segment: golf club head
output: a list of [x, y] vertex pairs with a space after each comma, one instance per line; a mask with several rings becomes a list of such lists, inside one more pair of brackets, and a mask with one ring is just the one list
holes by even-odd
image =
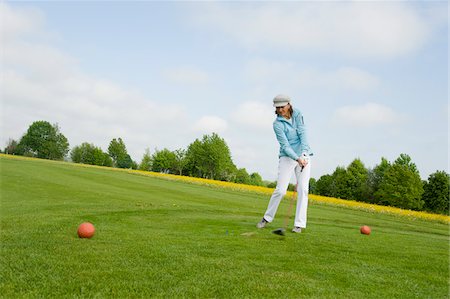
[[285, 229], [283, 228], [278, 228], [280, 229], [273, 230], [272, 233], [277, 235], [284, 236], [285, 236]]

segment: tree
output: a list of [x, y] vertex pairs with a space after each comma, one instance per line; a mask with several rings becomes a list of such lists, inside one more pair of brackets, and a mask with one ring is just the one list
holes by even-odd
[[275, 181], [271, 182], [268, 182], [266, 185], [266, 187], [271, 188], [276, 188], [277, 184], [277, 182]]
[[113, 161], [111, 157], [110, 157], [108, 153], [103, 152], [103, 166], [109, 167], [113, 167]]
[[113, 161], [113, 165], [116, 167], [121, 168], [131, 168], [133, 163], [133, 162], [127, 152], [126, 147], [122, 139], [120, 138], [116, 139], [114, 138], [110, 143], [108, 149], [108, 153], [111, 157]]
[[380, 164], [376, 166], [373, 170], [374, 174], [374, 182], [376, 186], [378, 186], [387, 170], [391, 167], [391, 164], [390, 163], [386, 158], [382, 157]]
[[140, 164], [139, 163], [138, 169], [140, 170], [147, 171], [151, 171], [152, 167], [152, 160], [150, 152], [151, 151], [147, 148], [144, 154]]
[[368, 170], [368, 176], [366, 185], [366, 190], [367, 194], [366, 197], [369, 202], [383, 204], [387, 204], [380, 201], [380, 199], [375, 196], [376, 192], [379, 190], [379, 186], [386, 172], [391, 166], [390, 162], [386, 158], [382, 157], [381, 162], [372, 169]]
[[167, 149], [164, 149], [160, 151], [156, 150], [152, 157], [152, 171], [158, 172], [171, 173], [173, 174], [175, 171], [176, 157], [175, 153], [174, 153]]
[[407, 168], [411, 171], [417, 174], [419, 174], [419, 173], [416, 166], [412, 161], [409, 155], [402, 153], [397, 159], [394, 163], [395, 164], [403, 166]]
[[332, 182], [331, 189], [332, 197], [347, 199], [351, 198], [352, 191], [351, 188], [351, 178], [349, 174], [345, 168], [343, 167], [338, 166], [332, 175]]
[[368, 171], [360, 159], [355, 159], [347, 168], [348, 181], [349, 185], [349, 194], [347, 199], [355, 200], [360, 201], [366, 201], [365, 195], [368, 193], [366, 191], [367, 187]]
[[75, 163], [80, 163], [93, 165], [106, 166], [112, 166], [112, 161], [110, 156], [102, 151], [101, 148], [95, 146], [95, 145], [84, 142], [80, 146], [76, 146], [72, 149], [71, 154], [71, 160]]
[[77, 163], [81, 163], [88, 164], [86, 160], [88, 160], [86, 158], [87, 154], [86, 153], [90, 151], [90, 149], [91, 145], [88, 143], [83, 143], [83, 144], [79, 146], [75, 146], [72, 150], [70, 154], [70, 155], [72, 162]]
[[317, 194], [316, 191], [317, 182], [315, 178], [310, 178], [309, 183], [309, 193], [312, 194]]
[[188, 147], [186, 154], [187, 163], [186, 168], [188, 173], [192, 176], [220, 180], [230, 181], [233, 179], [236, 172], [236, 167], [232, 161], [230, 151], [225, 141], [215, 133], [211, 135], [204, 135], [201, 141], [197, 139], [192, 143]]
[[375, 183], [375, 179], [376, 181], [374, 169], [368, 169], [367, 178], [365, 186], [364, 194], [363, 195], [365, 199], [365, 201], [370, 203], [374, 203], [374, 195], [376, 188]]
[[450, 180], [450, 176], [444, 171], [437, 171], [429, 176], [428, 181], [424, 186], [424, 192], [422, 198], [424, 202], [424, 208], [429, 211], [448, 215], [449, 211], [449, 198]]
[[252, 185], [259, 186], [264, 186], [262, 178], [260, 174], [256, 172], [255, 172], [251, 174], [250, 175], [250, 179], [249, 184]]
[[201, 165], [205, 155], [202, 142], [197, 139], [189, 145], [187, 149], [186, 156], [187, 163], [186, 166], [186, 172], [187, 172], [189, 176], [196, 177], [204, 177], [203, 172], [203, 168]]
[[35, 121], [28, 129], [26, 134], [21, 139], [17, 147], [18, 154], [32, 156], [46, 159], [59, 160], [63, 159], [67, 154], [69, 150], [69, 144], [66, 137], [60, 132], [57, 124], [52, 125], [46, 121]]
[[16, 140], [9, 138], [7, 145], [4, 150], [4, 153], [7, 154], [13, 155], [17, 153], [18, 142]]
[[175, 158], [174, 169], [179, 175], [182, 175], [183, 170], [185, 167], [187, 163], [186, 154], [186, 150], [182, 149], [178, 149], [173, 152], [175, 154]]
[[250, 182], [250, 177], [246, 169], [244, 168], [240, 168], [239, 170], [238, 168], [235, 174], [235, 177], [234, 182], [240, 184], [249, 184]]
[[129, 154], [127, 154], [124, 156], [119, 157], [116, 164], [118, 168], [135, 169], [137, 169], [137, 165], [131, 158]]
[[386, 169], [379, 185], [378, 189], [375, 193], [375, 198], [377, 202], [406, 209], [420, 210], [424, 204], [421, 198], [423, 191], [423, 185], [420, 176], [414, 163], [412, 163], [411, 158], [405, 154], [401, 154], [399, 158], [394, 162], [392, 166]]
[[138, 165], [137, 162], [136, 162], [133, 160], [132, 159], [131, 167], [133, 170], [137, 170], [138, 169]]
[[331, 175], [327, 174], [326, 175], [322, 175], [319, 179], [316, 184], [316, 194], [324, 196], [332, 197], [333, 196], [332, 193], [333, 193], [331, 189], [333, 182], [333, 178]]

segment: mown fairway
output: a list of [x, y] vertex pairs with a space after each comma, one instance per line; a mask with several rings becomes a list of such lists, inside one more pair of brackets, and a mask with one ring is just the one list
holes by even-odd
[[[35, 297], [72, 298], [136, 297], [265, 298], [449, 298], [449, 236], [448, 225], [387, 215], [377, 214], [311, 203], [309, 210], [309, 227], [303, 235], [288, 233], [284, 239], [269, 233], [282, 225], [289, 201], [282, 202], [276, 221], [266, 229], [258, 231], [255, 227], [268, 203], [268, 196], [158, 179], [111, 170], [77, 166], [72, 164], [37, 160], [18, 160], [4, 157], [0, 158], [1, 174], [1, 232], [0, 297], [7, 298]], [[76, 234], [77, 225], [88, 220], [96, 226], [96, 235], [91, 239], [79, 239]], [[359, 227], [364, 224], [372, 226], [372, 234], [367, 236], [359, 234]]]

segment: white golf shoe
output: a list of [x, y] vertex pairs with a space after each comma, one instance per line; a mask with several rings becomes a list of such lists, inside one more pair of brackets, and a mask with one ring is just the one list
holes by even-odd
[[256, 227], [260, 229], [264, 228], [266, 226], [266, 222], [267, 223], [269, 222], [267, 221], [263, 218], [262, 219], [259, 223], [257, 223]]
[[294, 233], [301, 233], [302, 231], [301, 227], [297, 227], [297, 226], [293, 228], [292, 231]]

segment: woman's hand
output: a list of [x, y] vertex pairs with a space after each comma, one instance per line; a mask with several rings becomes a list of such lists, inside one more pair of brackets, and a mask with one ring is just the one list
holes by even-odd
[[308, 159], [303, 158], [305, 157], [301, 157], [297, 160], [298, 162], [302, 167], [302, 168], [306, 166], [308, 163]]

